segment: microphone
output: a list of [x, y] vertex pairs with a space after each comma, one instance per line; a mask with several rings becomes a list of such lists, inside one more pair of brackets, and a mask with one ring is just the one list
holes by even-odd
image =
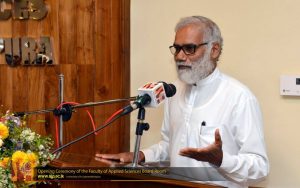
[[123, 110], [122, 114], [124, 115], [130, 113], [138, 108], [145, 107], [143, 106], [149, 107], [153, 107], [155, 108], [159, 106], [164, 101], [166, 97], [171, 97], [175, 95], [176, 91], [176, 87], [172, 84], [168, 84], [162, 81], [158, 82], [151, 82], [146, 84], [138, 89], [138, 95], [136, 100], [131, 104], [123, 108]]

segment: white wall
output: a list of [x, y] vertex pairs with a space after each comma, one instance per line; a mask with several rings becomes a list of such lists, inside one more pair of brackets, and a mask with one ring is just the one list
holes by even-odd
[[[168, 46], [173, 43], [174, 35], [174, 27], [179, 18], [192, 15], [201, 15], [211, 18], [219, 25], [224, 39], [224, 48], [219, 67], [222, 71], [236, 78], [248, 86], [255, 94], [260, 102], [264, 116], [265, 136], [271, 167], [270, 175], [267, 180], [258, 185], [268, 187], [288, 187], [293, 188], [300, 187], [300, 140], [298, 136], [300, 132], [299, 114], [300, 110], [300, 97], [283, 97], [279, 95], [279, 75], [284, 74], [300, 74], [300, 15], [299, 10], [300, 0], [243, 0], [228, 0], [224, 1], [214, 0], [131, 0], [131, 94], [135, 95], [138, 87], [147, 82], [163, 80], [169, 82], [176, 79], [175, 67]], [[146, 147], [157, 142], [160, 138], [160, 130], [163, 108], [155, 109], [147, 109], [146, 119], [150, 124], [151, 128], [142, 136], [142, 147]], [[135, 135], [136, 113], [131, 116], [132, 133], [131, 138], [131, 150], [133, 150]]]

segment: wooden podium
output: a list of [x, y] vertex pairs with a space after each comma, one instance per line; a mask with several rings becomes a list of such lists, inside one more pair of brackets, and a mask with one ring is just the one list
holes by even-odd
[[[120, 176], [109, 175], [109, 180], [96, 180], [88, 181], [90, 180], [63, 181], [57, 182], [50, 185], [38, 185], [38, 187], [51, 187], [74, 188], [78, 187], [83, 188], [92, 187], [96, 187], [107, 188], [105, 187], [114, 188], [127, 188], [135, 187], [150, 188], [154, 187], [158, 188], [162, 187], [164, 188], [187, 187], [214, 188], [216, 188], [220, 186], [218, 186], [196, 183], [191, 182], [164, 178], [165, 179], [149, 176], [144, 176], [136, 175], [128, 177], [124, 176], [120, 179]], [[53, 161], [50, 166], [60, 169], [68, 167], [89, 168], [98, 167], [96, 168], [105, 167], [118, 167], [125, 166], [125, 164], [121, 164], [116, 162], [110, 164], [98, 161], [92, 156], [88, 156], [72, 153], [62, 152], [59, 158]]]

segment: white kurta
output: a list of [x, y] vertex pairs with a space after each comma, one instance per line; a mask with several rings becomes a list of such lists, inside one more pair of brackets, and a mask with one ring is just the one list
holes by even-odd
[[[178, 81], [175, 83], [177, 90], [176, 95], [166, 101], [164, 115], [164, 119], [161, 132], [163, 140], [147, 149], [142, 150], [145, 155], [146, 162], [153, 161], [159, 161], [170, 160], [171, 167], [211, 167], [216, 168], [219, 173], [230, 181], [221, 183], [222, 185], [230, 187], [245, 187], [250, 183], [258, 181], [267, 176], [269, 169], [269, 165], [265, 147], [261, 111], [258, 103], [255, 97], [248, 88], [236, 80], [228, 76], [223, 74], [216, 68], [212, 74], [203, 80], [199, 81], [195, 86], [191, 86]], [[222, 139], [223, 159], [221, 166], [218, 168], [206, 162], [199, 161], [179, 155], [179, 150], [186, 147], [190, 147], [199, 148], [204, 147], [214, 142], [214, 133], [217, 127], [220, 129], [221, 139]], [[237, 182], [238, 184], [232, 183]]]

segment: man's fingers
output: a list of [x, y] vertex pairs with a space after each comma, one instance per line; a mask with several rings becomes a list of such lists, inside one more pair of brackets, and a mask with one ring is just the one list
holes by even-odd
[[180, 150], [179, 153], [181, 155], [187, 154], [189, 152], [189, 148], [184, 148]]
[[215, 143], [221, 145], [222, 143], [221, 137], [220, 134], [219, 129], [216, 129], [215, 134]]
[[99, 157], [95, 157], [95, 160], [102, 162], [106, 164], [112, 164], [114, 163], [110, 160], [104, 159]]
[[188, 149], [187, 148], [183, 148], [185, 149], [181, 149], [179, 152], [179, 156], [180, 155], [186, 156], [188, 151]]
[[95, 156], [101, 158], [102, 158], [102, 156], [103, 154], [96, 153]]
[[[96, 152], [95, 157], [105, 159], [111, 160], [120, 161], [124, 163], [131, 162], [133, 159], [133, 153], [131, 152], [122, 152], [124, 153], [112, 154], [103, 154], [97, 153]], [[144, 155], [142, 154], [140, 154], [140, 157], [144, 158]]]
[[199, 149], [201, 148], [184, 148], [180, 150], [179, 153], [181, 155], [185, 155], [185, 156], [193, 154], [199, 152]]
[[120, 156], [117, 154], [96, 154], [95, 156], [100, 158], [107, 159], [116, 160], [120, 160]]

